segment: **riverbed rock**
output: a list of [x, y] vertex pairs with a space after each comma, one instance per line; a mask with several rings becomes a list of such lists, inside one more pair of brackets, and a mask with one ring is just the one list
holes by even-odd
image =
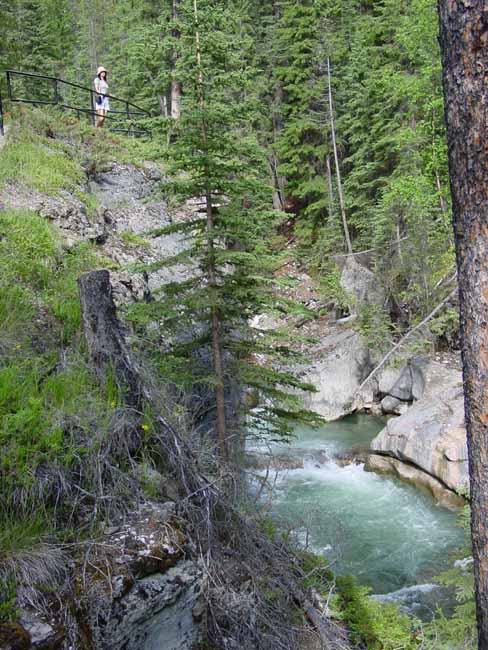
[[381, 402], [381, 407], [382, 413], [387, 414], [401, 415], [407, 411], [409, 407], [407, 403], [402, 401], [399, 399], [390, 395], [386, 395]]
[[371, 443], [371, 450], [412, 464], [439, 480], [448, 488], [457, 492], [463, 491], [467, 486], [469, 477], [468, 472], [466, 433], [464, 422], [464, 402], [461, 371], [446, 368], [432, 361], [424, 370], [426, 380], [424, 396], [399, 417], [390, 420], [385, 427]]
[[330, 335], [323, 338], [311, 354], [316, 360], [314, 364], [307, 369], [304, 379], [312, 384], [317, 388], [317, 392], [305, 396], [305, 406], [330, 421], [338, 419], [364, 406], [373, 401], [373, 395], [371, 391], [357, 395], [359, 387], [372, 367], [369, 350], [361, 338], [360, 334], [351, 329], [347, 329]]

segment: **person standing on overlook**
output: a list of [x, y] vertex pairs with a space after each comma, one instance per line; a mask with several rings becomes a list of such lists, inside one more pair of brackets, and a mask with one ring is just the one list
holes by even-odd
[[97, 115], [96, 127], [103, 127], [105, 121], [106, 115], [109, 110], [109, 100], [107, 96], [108, 92], [107, 71], [102, 65], [97, 70], [97, 75], [94, 80], [94, 85], [96, 93], [95, 107]]

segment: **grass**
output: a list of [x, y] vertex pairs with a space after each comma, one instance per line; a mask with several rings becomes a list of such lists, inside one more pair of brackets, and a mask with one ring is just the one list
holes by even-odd
[[129, 248], [136, 248], [149, 249], [150, 247], [149, 243], [147, 240], [133, 232], [128, 230], [126, 230], [121, 233], [120, 237], [125, 246]]

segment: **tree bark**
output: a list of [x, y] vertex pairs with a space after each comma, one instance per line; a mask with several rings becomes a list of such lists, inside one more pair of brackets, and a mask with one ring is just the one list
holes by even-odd
[[[175, 77], [178, 58], [178, 52], [176, 46], [173, 50], [172, 59], [172, 72], [173, 76], [171, 84], [171, 117], [176, 120], [180, 119], [181, 115], [181, 106], [182, 86], [180, 81]], [[172, 0], [172, 18], [175, 22], [178, 18], [178, 13], [180, 0]], [[180, 31], [176, 28], [172, 30], [172, 36], [176, 39], [180, 38]]]
[[471, 495], [471, 520], [479, 644], [479, 650], [488, 650], [488, 531], [486, 518], [488, 510], [488, 227], [488, 13], [485, 0], [473, 0], [469, 3], [452, 0], [439, 0], [440, 36], [442, 56], [450, 176], [459, 284], [463, 365]]
[[328, 92], [330, 116], [331, 133], [337, 181], [337, 189], [342, 220], [346, 246], [348, 254], [352, 254], [353, 250], [347, 221], [345, 207], [339, 163], [338, 153], [336, 140], [334, 114], [331, 80], [330, 59], [327, 59], [328, 85]]
[[141, 410], [143, 390], [139, 374], [128, 352], [122, 327], [116, 316], [116, 309], [113, 299], [109, 273], [106, 269], [83, 274], [78, 281], [81, 305], [83, 326], [92, 367], [102, 386], [107, 386], [108, 382], [113, 379], [124, 403], [137, 411]]

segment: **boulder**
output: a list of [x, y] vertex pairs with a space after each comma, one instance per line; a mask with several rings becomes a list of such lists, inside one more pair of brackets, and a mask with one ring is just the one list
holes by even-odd
[[451, 370], [432, 361], [425, 369], [425, 391], [423, 397], [417, 401], [401, 416], [390, 420], [385, 427], [371, 443], [371, 450], [412, 464], [434, 477], [453, 491], [459, 492], [468, 486], [468, 470], [466, 436], [464, 421], [464, 402], [461, 371]]
[[377, 376], [378, 386], [378, 392], [384, 395], [388, 395], [400, 377], [401, 369], [397, 368], [391, 368], [387, 367], [380, 371]]
[[421, 357], [415, 357], [408, 360], [406, 364], [402, 367], [395, 382], [386, 392], [391, 396], [400, 400], [407, 402], [420, 399], [424, 392], [426, 383], [425, 370], [428, 364], [427, 360]]
[[352, 311], [356, 311], [361, 305], [375, 305], [382, 307], [385, 299], [384, 292], [374, 273], [364, 266], [359, 263], [354, 256], [346, 256], [341, 263], [342, 270], [341, 277], [341, 285], [347, 295], [351, 296], [353, 300]]
[[400, 415], [406, 412], [409, 408], [407, 403], [402, 401], [399, 399], [388, 394], [381, 402], [381, 407], [382, 413], [387, 414]]
[[369, 351], [358, 333], [350, 329], [326, 336], [310, 354], [318, 360], [306, 370], [304, 380], [312, 384], [317, 388], [317, 392], [304, 395], [305, 406], [330, 421], [338, 419], [373, 401], [373, 394], [364, 394], [357, 396], [358, 389], [361, 383], [371, 369], [371, 363]]

